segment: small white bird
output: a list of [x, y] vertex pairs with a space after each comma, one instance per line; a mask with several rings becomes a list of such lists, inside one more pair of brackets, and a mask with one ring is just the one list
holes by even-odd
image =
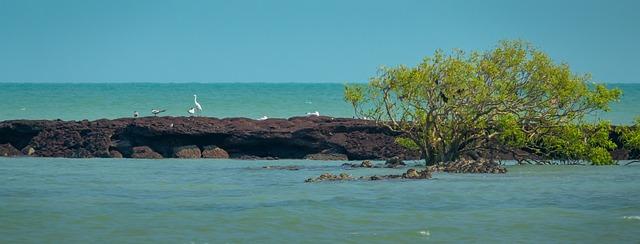
[[157, 116], [158, 114], [166, 111], [166, 109], [161, 109], [163, 110], [157, 109], [152, 109], [151, 112], [154, 116]]
[[135, 118], [139, 117], [139, 113], [136, 111], [134, 111], [133, 116]]
[[195, 114], [196, 110], [193, 106], [192, 108], [190, 108], [187, 112], [192, 116]]
[[319, 112], [317, 111], [313, 112], [312, 113], [310, 112], [306, 113], [307, 116], [320, 116]]
[[202, 107], [197, 101], [197, 96], [198, 95], [194, 94], [194, 99], [195, 107], [198, 111], [202, 111]]
[[262, 116], [262, 117], [257, 119], [257, 120], [262, 121], [262, 120], [266, 120], [269, 118], [266, 116]]

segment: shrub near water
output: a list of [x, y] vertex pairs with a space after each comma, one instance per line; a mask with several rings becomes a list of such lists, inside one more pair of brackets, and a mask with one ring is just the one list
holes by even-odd
[[511, 152], [517, 157], [517, 151], [523, 148], [543, 156], [561, 156], [571, 160], [577, 159], [590, 160], [595, 164], [609, 164], [613, 162], [604, 152], [611, 147], [611, 141], [600, 138], [600, 134], [590, 134], [594, 131], [600, 133], [604, 124], [590, 125], [584, 122], [585, 115], [597, 111], [608, 110], [609, 103], [618, 99], [621, 93], [619, 89], [608, 89], [603, 85], [592, 84], [590, 75], [580, 75], [572, 72], [567, 64], [557, 64], [545, 53], [522, 41], [504, 41], [490, 51], [466, 53], [458, 50], [451, 53], [438, 51], [414, 67], [402, 66], [382, 69], [367, 85], [349, 85], [345, 87], [345, 100], [352, 104], [357, 117], [368, 117], [404, 136], [397, 140], [402, 145], [420, 150], [428, 166], [441, 162], [452, 162], [463, 156], [477, 157], [483, 152]]

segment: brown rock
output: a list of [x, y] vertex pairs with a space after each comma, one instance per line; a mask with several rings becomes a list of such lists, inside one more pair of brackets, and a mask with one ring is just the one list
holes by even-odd
[[402, 175], [402, 178], [409, 179], [429, 179], [431, 178], [431, 174], [429, 170], [426, 170], [418, 171], [415, 169], [408, 169], [407, 172]]
[[372, 162], [368, 160], [363, 161], [360, 165], [360, 167], [368, 168], [372, 168], [373, 166]]
[[21, 152], [25, 155], [29, 156], [33, 156], [34, 155], [36, 151], [33, 147], [29, 146], [28, 146], [24, 148], [23, 148]]
[[330, 181], [335, 181], [348, 180], [352, 180], [354, 179], [352, 176], [345, 173], [341, 173], [338, 175], [334, 175], [329, 173], [326, 173], [322, 174], [318, 177], [314, 178], [310, 178], [304, 181], [307, 182], [311, 182]]
[[406, 166], [406, 165], [401, 159], [397, 157], [392, 157], [394, 158], [388, 159], [385, 163], [385, 167], [388, 168], [398, 168]]
[[229, 158], [229, 154], [223, 149], [216, 146], [210, 145], [212, 146], [205, 146], [202, 151], [202, 157], [205, 158], [223, 159], [227, 159]]
[[201, 158], [202, 154], [201, 155], [201, 151], [197, 146], [193, 145], [188, 145], [190, 146], [185, 146], [177, 147], [173, 149], [174, 155], [174, 157], [179, 158]]
[[343, 160], [348, 160], [348, 159], [347, 155], [338, 153], [317, 153], [313, 154], [309, 154], [304, 157], [304, 159], [311, 160], [330, 160], [334, 161]]
[[110, 157], [113, 158], [123, 158], [123, 156], [120, 152], [115, 150], [112, 150], [108, 153], [110, 153]]
[[154, 151], [150, 148], [147, 146], [140, 146], [136, 147], [133, 147], [133, 153], [131, 156], [132, 158], [151, 159], [159, 159], [164, 158], [160, 154]]
[[22, 154], [21, 152], [10, 144], [8, 143], [4, 144], [0, 144], [0, 156], [7, 157], [21, 156]]

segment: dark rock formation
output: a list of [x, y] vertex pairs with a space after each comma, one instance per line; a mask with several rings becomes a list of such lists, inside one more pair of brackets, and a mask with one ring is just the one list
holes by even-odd
[[308, 183], [311, 182], [332, 181], [352, 180], [354, 179], [353, 177], [345, 173], [341, 173], [338, 175], [334, 175], [329, 173], [326, 173], [322, 174], [318, 177], [314, 178], [310, 178], [304, 181]]
[[154, 151], [150, 148], [147, 146], [138, 146], [140, 147], [135, 147], [132, 149], [133, 153], [131, 156], [132, 158], [151, 159], [159, 159], [164, 158], [160, 154]]
[[8, 157], [21, 156], [22, 154], [21, 152], [10, 144], [8, 143], [4, 143], [6, 144], [0, 144], [0, 156]]
[[331, 161], [331, 160], [335, 161], [342, 160], [348, 160], [348, 159], [347, 155], [338, 153], [318, 153], [314, 154], [310, 154], [305, 156], [304, 159], [313, 160], [326, 160]]
[[119, 151], [113, 150], [109, 152], [111, 153], [110, 154], [111, 158], [123, 158], [123, 156]]
[[302, 167], [293, 165], [287, 166], [279, 166], [275, 165], [273, 166], [265, 166], [261, 167], [261, 169], [276, 170], [285, 170], [296, 171], [302, 169], [300, 168]]
[[183, 146], [175, 147], [173, 151], [174, 151], [174, 155], [172, 155], [176, 158], [188, 158], [192, 159], [197, 158], [201, 158], [202, 154], [201, 151], [197, 146], [193, 145], [189, 145], [187, 146]]
[[388, 168], [396, 168], [405, 167], [406, 165], [401, 159], [397, 157], [393, 157], [385, 162], [385, 167]]
[[431, 166], [430, 165], [429, 170], [435, 172], [460, 173], [506, 173], [507, 169], [495, 162], [483, 159], [475, 160], [468, 160], [462, 159], [456, 161], [437, 165]]
[[[111, 120], [81, 121], [14, 120], [0, 122], [0, 144], [9, 144], [18, 149], [31, 148], [32, 156], [49, 157], [118, 157], [113, 151], [118, 151], [124, 157], [175, 157], [174, 148], [184, 146], [193, 145], [203, 149], [203, 157], [224, 157], [225, 153], [233, 158], [256, 159], [301, 159], [308, 155], [330, 152], [336, 156], [340, 154], [339, 160], [344, 160], [344, 154], [348, 160], [385, 159], [397, 156], [403, 159], [416, 159], [420, 154], [406, 150], [395, 143], [394, 138], [395, 134], [387, 129], [377, 125], [372, 121], [323, 117], [298, 117], [287, 119], [273, 119], [259, 121], [243, 118], [234, 118], [222, 119], [202, 117], [159, 117], [127, 118]], [[145, 146], [152, 150], [135, 152], [133, 148]], [[207, 148], [209, 145], [217, 145], [220, 149]]]
[[229, 158], [229, 154], [223, 149], [216, 146], [210, 145], [208, 146], [203, 147], [202, 153], [202, 157], [204, 158], [221, 159], [225, 159]]
[[367, 160], [365, 160], [359, 164], [353, 163], [346, 163], [342, 164], [343, 167], [356, 168], [379, 168], [383, 167], [379, 165], [374, 165], [371, 161]]

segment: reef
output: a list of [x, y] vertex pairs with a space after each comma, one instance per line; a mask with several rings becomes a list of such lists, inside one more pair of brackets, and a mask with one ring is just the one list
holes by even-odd
[[0, 122], [0, 156], [23, 156], [85, 158], [97, 157], [108, 158], [223, 158], [246, 159], [304, 159], [327, 160], [358, 160], [371, 159], [382, 160], [396, 157], [404, 159], [419, 159], [419, 153], [406, 150], [395, 143], [395, 134], [371, 121], [363, 120], [311, 116], [286, 119], [269, 119], [260, 121], [244, 118], [174, 117], [153, 117], [73, 121], [49, 120], [14, 120]]

